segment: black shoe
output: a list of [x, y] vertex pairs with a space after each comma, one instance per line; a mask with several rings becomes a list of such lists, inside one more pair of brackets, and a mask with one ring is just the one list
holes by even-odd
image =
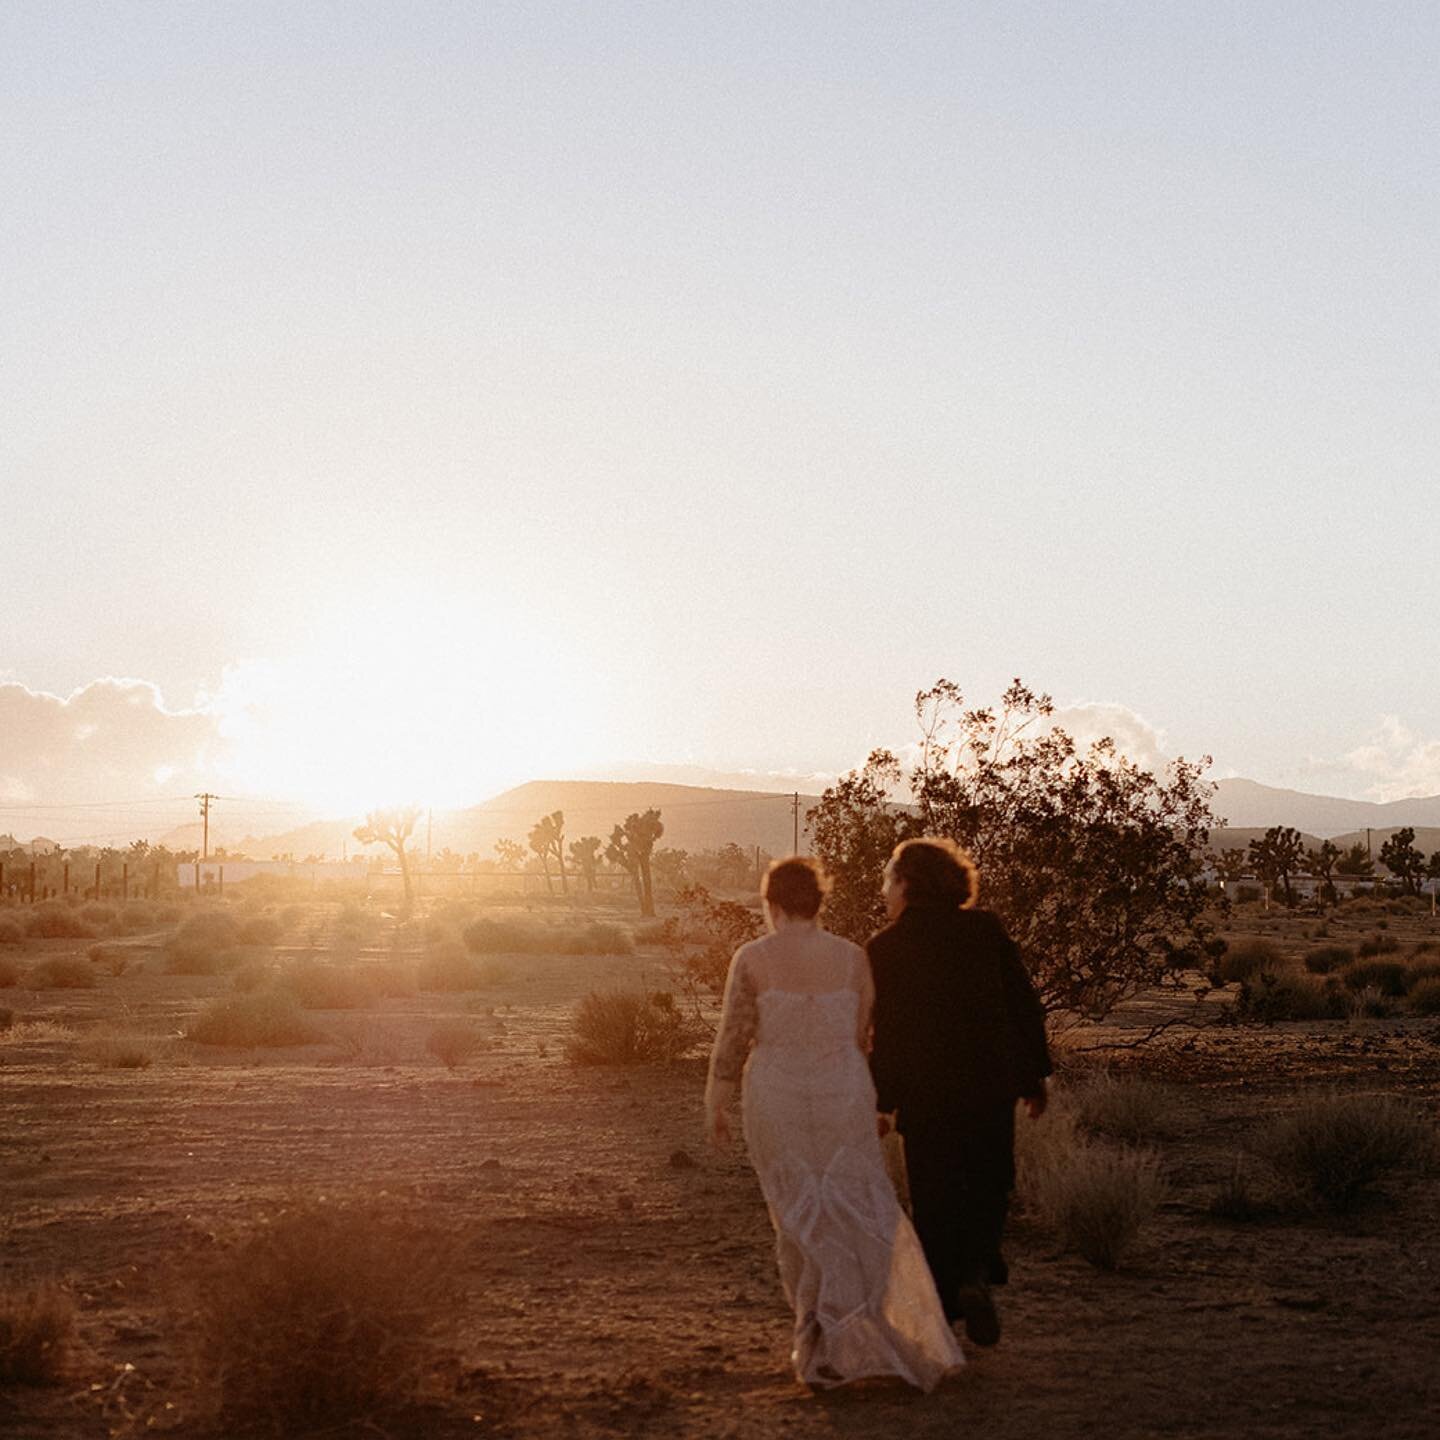
[[966, 1336], [975, 1345], [985, 1347], [993, 1346], [999, 1342], [1001, 1331], [1000, 1320], [987, 1285], [982, 1283], [963, 1287], [957, 1297], [961, 1317], [964, 1322]]
[[987, 1281], [991, 1287], [1002, 1287], [1008, 1283], [1009, 1275], [1008, 1264], [998, 1251], [987, 1259], [985, 1267]]

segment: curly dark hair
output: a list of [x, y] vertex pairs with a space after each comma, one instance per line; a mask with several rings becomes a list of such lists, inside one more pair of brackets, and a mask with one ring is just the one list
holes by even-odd
[[809, 919], [816, 916], [830, 887], [830, 883], [819, 863], [808, 857], [793, 856], [772, 863], [766, 873], [763, 888], [764, 898], [772, 907], [796, 918]]
[[963, 909], [974, 905], [978, 889], [978, 871], [969, 854], [954, 842], [944, 837], [925, 837], [905, 841], [896, 847], [889, 863], [893, 875], [905, 884], [906, 904]]

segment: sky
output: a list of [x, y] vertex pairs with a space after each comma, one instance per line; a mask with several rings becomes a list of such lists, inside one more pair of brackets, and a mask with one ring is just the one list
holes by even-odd
[[1428, 4], [914, 4], [98, 3], [10, 0], [0, 18], [0, 806], [166, 799], [203, 787], [335, 811], [395, 798], [461, 804], [527, 778], [654, 764], [830, 775], [912, 738], [911, 697], [942, 675], [987, 702], [1015, 675], [1052, 694], [1076, 724], [1124, 730], [1144, 756], [1212, 754], [1217, 774], [1375, 800], [1440, 792], [1440, 575], [1435, 562], [1440, 413], [1439, 281], [1440, 11]]

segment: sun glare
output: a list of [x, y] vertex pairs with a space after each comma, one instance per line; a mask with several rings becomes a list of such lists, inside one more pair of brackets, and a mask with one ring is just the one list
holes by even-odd
[[214, 703], [227, 749], [229, 782], [246, 793], [305, 801], [330, 813], [354, 814], [382, 804], [411, 803], [450, 807], [474, 803], [503, 787], [575, 764], [577, 751], [596, 738], [595, 726], [577, 723], [577, 716], [594, 717], [599, 699], [594, 680], [564, 647], [511, 616], [477, 617], [453, 606], [410, 601], [341, 618], [313, 630], [304, 650], [284, 658], [244, 662], [228, 669]]

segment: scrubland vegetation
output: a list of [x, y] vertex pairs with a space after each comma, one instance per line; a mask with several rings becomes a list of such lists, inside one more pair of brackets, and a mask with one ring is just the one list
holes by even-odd
[[[0, 910], [0, 1074], [28, 1117], [0, 1311], [0, 1401], [68, 1436], [79, 1391], [110, 1429], [297, 1436], [311, 1433], [718, 1434], [734, 1417], [693, 1357], [719, 1342], [754, 1393], [786, 1393], [785, 1314], [774, 1277], [769, 1227], [740, 1152], [706, 1153], [698, 1135], [703, 1062], [729, 951], [759, 930], [754, 898], [690, 888], [638, 924], [574, 900], [516, 906], [439, 899], [405, 914], [373, 901], [296, 899], [275, 890], [153, 910], [143, 930], [72, 904], [90, 935], [40, 935], [29, 906]], [[1357, 900], [1314, 915], [1251, 903], [1211, 917], [1216, 939], [1193, 978], [1203, 1000], [1165, 991], [1119, 1006], [1106, 1022], [1065, 1029], [1050, 1112], [1037, 1124], [1018, 1118], [1019, 1174], [1003, 1303], [1009, 1345], [1070, 1343], [1100, 1317], [1119, 1345], [1154, 1366], [1185, 1349], [1184, 1305], [1231, 1304], [1258, 1284], [1334, 1309], [1337, 1346], [1354, 1343], [1326, 1275], [1347, 1246], [1404, 1288], [1387, 1236], [1440, 1233], [1433, 1112], [1439, 1089], [1440, 935], [1417, 901]], [[92, 1206], [121, 1203], [102, 1183], [107, 1163], [123, 1175], [134, 1121], [110, 1122], [119, 1104], [157, 1125], [138, 1187], [155, 1198], [146, 1247], [174, 1254], [154, 1283], [140, 1282], [55, 1199], [71, 1190]], [[737, 1434], [774, 1434], [776, 1415], [763, 1410]], [[1204, 1264], [1179, 1276], [1176, 1257], [1195, 1252]], [[67, 1179], [71, 1148], [91, 1157]], [[196, 1217], [172, 1235], [163, 1215]], [[154, 1335], [138, 1351], [115, 1336]]]

